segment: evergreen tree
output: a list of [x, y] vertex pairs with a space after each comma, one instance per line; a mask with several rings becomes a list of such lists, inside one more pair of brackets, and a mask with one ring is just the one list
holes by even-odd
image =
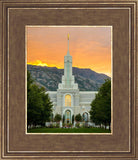
[[63, 115], [63, 123], [65, 123], [65, 115]]
[[44, 125], [46, 121], [48, 121], [50, 117], [52, 110], [52, 102], [51, 102], [49, 97], [48, 94], [45, 93], [45, 88], [37, 86], [35, 83], [35, 81], [33, 80], [29, 71], [27, 71], [27, 126], [32, 124], [35, 125]]
[[74, 115], [72, 115], [72, 125], [74, 122]]
[[101, 124], [99, 125], [104, 124], [105, 126], [105, 130], [108, 123], [109, 127], [110, 127], [111, 119], [111, 80], [107, 79], [103, 85], [99, 88], [98, 94], [96, 94], [96, 97], [91, 104], [91, 111], [90, 109], [91, 120], [96, 124]]

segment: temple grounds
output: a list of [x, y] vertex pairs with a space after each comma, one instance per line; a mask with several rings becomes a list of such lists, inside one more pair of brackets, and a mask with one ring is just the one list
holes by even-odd
[[28, 131], [26, 132], [31, 133], [111, 133], [111, 131], [107, 129], [106, 130], [103, 128], [47, 128], [43, 127], [45, 128], [36, 128], [28, 129]]

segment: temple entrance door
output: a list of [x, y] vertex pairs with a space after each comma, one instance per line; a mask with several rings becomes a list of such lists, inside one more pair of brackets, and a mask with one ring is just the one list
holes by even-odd
[[88, 113], [86, 112], [84, 112], [82, 116], [83, 116], [83, 121], [88, 122]]
[[65, 123], [68, 123], [66, 124], [71, 123], [71, 111], [70, 110], [66, 110], [65, 115]]

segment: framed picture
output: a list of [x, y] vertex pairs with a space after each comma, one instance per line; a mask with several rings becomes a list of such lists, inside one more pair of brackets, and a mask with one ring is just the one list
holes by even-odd
[[111, 114], [112, 110], [111, 101], [111, 85], [111, 78], [112, 41], [112, 26], [39, 26], [28, 26], [26, 28], [26, 46], [27, 68], [27, 104], [26, 109], [27, 129], [26, 133], [68, 133], [111, 133], [112, 119]]
[[[123, 159], [136, 160], [138, 157], [137, 144], [138, 130], [137, 123], [138, 117], [136, 113], [137, 109], [136, 98], [137, 100], [137, 62], [137, 0], [129, 1], [124, 0], [112, 2], [102, 0], [96, 1], [76, 1], [72, 0], [67, 2], [57, 0], [50, 2], [46, 0], [39, 1], [13, 0], [0, 0], [0, 27], [1, 71], [1, 142], [1, 159], [8, 159], [98, 159]], [[100, 75], [100, 81], [86, 77], [83, 72], [87, 67], [90, 72], [95, 72], [95, 79]], [[100, 99], [101, 95], [101, 90], [105, 83], [110, 89], [107, 95]], [[111, 100], [104, 104], [106, 99]]]

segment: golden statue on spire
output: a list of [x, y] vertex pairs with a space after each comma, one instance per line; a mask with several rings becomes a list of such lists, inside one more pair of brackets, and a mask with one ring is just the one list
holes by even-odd
[[68, 34], [68, 41], [69, 39], [69, 32]]

